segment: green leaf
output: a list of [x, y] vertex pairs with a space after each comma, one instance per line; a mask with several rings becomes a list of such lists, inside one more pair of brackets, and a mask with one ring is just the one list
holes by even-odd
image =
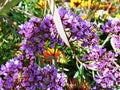
[[77, 71], [74, 76], [73, 78], [77, 78], [79, 74], [79, 71]]
[[53, 0], [48, 0], [48, 2], [50, 6], [51, 11], [53, 15], [53, 19], [58, 32], [58, 33], [64, 42], [69, 48], [70, 46], [70, 44], [64, 30], [61, 20], [60, 16], [58, 12], [58, 10], [56, 6], [57, 5], [55, 5]]
[[79, 72], [78, 79], [78, 83], [80, 84], [82, 80], [82, 76]]
[[5, 15], [9, 12], [12, 7], [16, 5], [21, 1], [23, 0], [5, 0], [7, 1], [4, 0], [0, 3], [2, 3], [2, 6], [0, 6], [0, 15]]
[[84, 69], [82, 63], [81, 65], [76, 73], [75, 72], [74, 78], [78, 78], [79, 85], [81, 82], [83, 77]]

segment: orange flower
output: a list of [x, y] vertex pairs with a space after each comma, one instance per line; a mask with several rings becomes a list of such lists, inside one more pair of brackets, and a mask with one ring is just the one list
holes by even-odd
[[59, 63], [63, 64], [67, 63], [66, 57], [61, 53], [62, 52], [57, 49], [51, 48], [52, 49], [48, 48], [47, 50], [43, 51], [43, 56], [44, 54], [45, 60], [46, 60], [51, 63], [52, 63], [52, 59], [57, 60], [56, 62]]
[[110, 12], [114, 12], [118, 9], [114, 6], [110, 6], [110, 5], [111, 4], [107, 3], [102, 5], [98, 8], [101, 9], [108, 10], [108, 8]]
[[43, 52], [44, 57], [47, 59], [52, 59], [53, 58], [58, 59], [60, 57], [61, 53], [58, 49], [56, 49], [52, 48], [52, 49], [49, 48]]

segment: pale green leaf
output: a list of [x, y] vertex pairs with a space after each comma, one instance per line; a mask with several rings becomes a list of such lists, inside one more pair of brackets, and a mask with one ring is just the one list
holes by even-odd
[[4, 0], [0, 3], [2, 3], [0, 6], [0, 15], [6, 15], [10, 10], [10, 9], [16, 5], [21, 1], [23, 0]]
[[53, 14], [53, 19], [57, 29], [58, 33], [67, 46], [70, 47], [70, 45], [66, 35], [62, 24], [61, 19], [58, 12], [56, 5], [54, 4], [54, 0], [48, 0], [52, 14]]

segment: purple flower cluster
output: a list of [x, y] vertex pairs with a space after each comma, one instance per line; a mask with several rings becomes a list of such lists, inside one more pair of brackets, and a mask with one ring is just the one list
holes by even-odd
[[45, 16], [41, 23], [40, 28], [42, 31], [43, 32], [45, 33], [43, 34], [42, 34], [41, 38], [45, 40], [43, 41], [45, 41], [49, 40], [50, 42], [50, 46], [54, 48], [56, 46], [54, 45], [60, 44], [62, 47], [64, 44], [62, 40], [58, 35], [58, 33], [55, 25], [53, 19], [52, 15], [46, 15], [46, 18]]
[[111, 40], [111, 44], [113, 48], [116, 53], [120, 54], [120, 35], [112, 35]]
[[91, 61], [97, 61], [101, 60], [101, 59], [105, 53], [106, 51], [106, 49], [103, 49], [103, 48], [99, 46], [96, 46], [92, 47], [92, 46], [88, 49], [90, 50], [90, 54], [89, 55], [85, 54], [82, 59], [84, 61], [88, 60]]
[[23, 74], [24, 78], [22, 80], [21, 85], [26, 88], [25, 86], [29, 86], [27, 87], [28, 89], [26, 90], [36, 90], [37, 88], [43, 90], [48, 90], [46, 89], [55, 90], [63, 90], [63, 86], [64, 87], [66, 82], [66, 78], [67, 76], [63, 73], [58, 73], [58, 69], [57, 69], [53, 66], [48, 66], [38, 69], [38, 67], [35, 63], [34, 65], [27, 67], [24, 68], [24, 70]]
[[[115, 89], [117, 86], [118, 85], [120, 84], [120, 74], [119, 69], [114, 63], [116, 59], [116, 54], [114, 54], [114, 53], [110, 51], [107, 53], [106, 54], [106, 49], [104, 49], [100, 47], [96, 47], [98, 46], [94, 47], [91, 47], [90, 49], [90, 53], [89, 55], [85, 55], [83, 59], [84, 60], [90, 60], [95, 61], [94, 65], [91, 66], [93, 66], [97, 69], [98, 73], [97, 77], [96, 75], [94, 79], [96, 83], [96, 88], [95, 86], [93, 90], [100, 90], [97, 88], [106, 89]], [[90, 65], [89, 63], [87, 67], [90, 67], [91, 63]]]
[[51, 15], [47, 15], [41, 22], [40, 19], [35, 17], [32, 17], [27, 23], [26, 21], [24, 25], [21, 25], [21, 30], [19, 32], [24, 38], [23, 42], [22, 40], [22, 45], [21, 50], [25, 52], [26, 54], [26, 58], [31, 60], [35, 58], [33, 53], [35, 52], [40, 54], [45, 48], [45, 43], [48, 41], [50, 41], [51, 45], [51, 47], [55, 47], [55, 44], [59, 43], [59, 41], [62, 46], [63, 44], [62, 40], [61, 38], [56, 35], [58, 35], [57, 32], [56, 28]]
[[45, 90], [49, 89], [52, 90], [63, 90], [64, 85], [65, 87], [66, 79], [66, 75], [64, 73], [60, 73], [59, 74], [58, 69], [57, 69], [53, 66], [47, 66], [42, 68], [38, 68], [38, 65], [33, 63], [33, 64], [26, 66], [25, 62], [24, 61], [24, 57], [21, 55], [20, 57], [14, 58], [12, 59], [4, 65], [1, 66], [0, 75], [0, 89], [7, 90], [34, 90], [38, 89]]
[[114, 89], [118, 86], [116, 85], [120, 85], [120, 73], [117, 67], [113, 66], [108, 66], [107, 63], [109, 62], [104, 62], [104, 61], [99, 64], [101, 64], [105, 63], [106, 64], [102, 65], [102, 69], [103, 68], [105, 69], [101, 71], [99, 71], [99, 75], [94, 78], [96, 79], [94, 79], [97, 85], [98, 85], [102, 88], [104, 89], [109, 88], [110, 89]]
[[[55, 47], [56, 44], [64, 45], [63, 41], [62, 40], [59, 36], [55, 25], [53, 19], [52, 15], [45, 15], [47, 16], [41, 21], [37, 18], [36, 17], [32, 17], [28, 22], [25, 22], [25, 24], [21, 25], [21, 30], [18, 32], [24, 37], [24, 41], [23, 39], [21, 50], [25, 51], [27, 59], [33, 59], [35, 58], [33, 53], [35, 52], [40, 53], [44, 50], [45, 46], [45, 44], [48, 40], [50, 42], [50, 46], [53, 47]], [[87, 21], [81, 19], [80, 16], [76, 16], [75, 14], [63, 9], [59, 9], [59, 13], [61, 18], [64, 29], [69, 29], [69, 35], [67, 34], [71, 41], [72, 40], [80, 40], [82, 42], [82, 46], [93, 45], [97, 44], [99, 39], [95, 31], [93, 31], [93, 27], [92, 24]]]
[[[35, 57], [35, 53], [39, 54], [44, 51], [44, 50], [46, 47], [46, 42], [50, 42], [50, 47], [54, 47], [59, 44], [60, 46], [64, 45], [63, 41], [62, 40], [59, 36], [55, 25], [53, 19], [52, 15], [45, 15], [47, 16], [43, 18], [43, 20], [38, 19], [40, 18], [33, 17], [27, 22], [25, 22], [22, 26], [21, 24], [21, 29], [19, 32], [23, 37], [22, 45], [20, 49], [25, 52], [25, 57], [31, 61], [34, 61]], [[80, 16], [76, 16], [75, 14], [68, 11], [64, 9], [60, 8], [59, 11], [59, 12], [63, 26], [67, 36], [68, 36], [70, 42], [76, 41], [80, 41], [81, 42], [80, 46], [85, 46], [83, 47], [89, 46], [93, 46], [98, 45], [99, 38], [97, 35], [96, 31], [95, 31], [93, 26], [90, 22], [83, 20]], [[29, 70], [28, 67], [24, 68], [24, 70], [23, 70], [25, 75], [22, 74], [26, 79], [21, 81], [24, 81], [22, 85], [23, 86], [28, 86], [30, 85], [29, 89], [33, 88], [32, 86], [39, 88], [40, 88], [43, 90], [49, 89], [52, 90], [62, 90], [63, 87], [66, 81], [65, 82], [65, 78], [66, 76], [62, 73], [58, 74], [58, 72], [56, 68], [52, 66], [53, 67], [49, 66], [39, 69], [41, 70], [36, 69], [33, 71], [32, 72], [32, 68], [34, 68], [34, 64], [33, 66], [29, 66]], [[102, 55], [105, 51], [106, 50], [101, 50], [101, 53], [99, 53], [100, 48], [98, 51], [92, 51], [90, 52], [95, 53], [90, 57], [94, 56], [96, 57], [94, 58], [88, 58], [91, 59], [99, 59]], [[37, 73], [37, 71], [41, 71], [37, 75], [33, 73], [36, 70]], [[29, 79], [29, 78], [33, 78], [29, 80], [34, 80], [34, 81], [35, 86], [32, 81], [28, 81]], [[32, 83], [27, 84], [26, 80], [27, 79], [28, 82], [32, 82]], [[98, 53], [98, 56], [93, 55], [95, 54]], [[30, 77], [30, 75], [32, 76], [34, 77]], [[39, 84], [38, 82], [37, 80], [39, 80]], [[101, 56], [99, 56], [100, 54]]]
[[23, 62], [22, 64], [23, 56], [18, 57], [20, 58], [14, 58], [9, 61], [4, 65], [1, 66], [0, 75], [0, 88], [4, 90], [16, 89], [19, 88], [19, 82], [21, 79], [21, 75], [22, 77], [21, 71], [23, 67]]
[[48, 90], [46, 89], [53, 90], [63, 90], [64, 85], [65, 87], [66, 79], [66, 75], [63, 73], [58, 73], [58, 70], [53, 66], [47, 66], [45, 67], [40, 69], [40, 74], [38, 78], [39, 79], [40, 87], [42, 90]]
[[[37, 17], [32, 17], [29, 21], [24, 23], [25, 24], [20, 26], [21, 28], [21, 30], [19, 32], [24, 38], [22, 42], [22, 46], [21, 46], [20, 50], [24, 51], [26, 55], [26, 58], [30, 60], [34, 60], [35, 59], [34, 52], [37, 51], [41, 50], [42, 48], [41, 49], [40, 46], [41, 44], [41, 46], [42, 47], [44, 47], [43, 46], [45, 44], [40, 40], [43, 40], [41, 39], [40, 38], [40, 34], [39, 36], [40, 31], [39, 27], [41, 22], [40, 19], [36, 18]], [[43, 43], [43, 44], [42, 46], [41, 43], [42, 44]]]
[[105, 24], [103, 25], [101, 31], [105, 33], [112, 33], [113, 34], [120, 33], [120, 19], [113, 19], [115, 20], [110, 20]]
[[115, 89], [117, 86], [118, 85], [120, 84], [120, 75], [119, 68], [115, 66], [114, 61], [115, 63], [116, 57], [115, 59], [116, 55], [115, 54], [110, 51], [104, 55], [101, 61], [97, 62], [97, 68], [99, 75], [95, 77], [95, 79], [96, 83], [102, 87], [103, 88], [108, 88], [113, 89], [111, 88]]
[[59, 12], [63, 25], [63, 27], [66, 28], [70, 29], [70, 34], [71, 32], [70, 36], [70, 40], [75, 40], [73, 41], [78, 40], [80, 40], [82, 42], [82, 46], [86, 47], [85, 46], [93, 45], [93, 46], [97, 44], [98, 44], [99, 37], [97, 35], [96, 31], [93, 30], [94, 28], [92, 24], [93, 23], [87, 22], [89, 21], [83, 20], [80, 16], [76, 16], [75, 14], [61, 8], [60, 10], [59, 8]]

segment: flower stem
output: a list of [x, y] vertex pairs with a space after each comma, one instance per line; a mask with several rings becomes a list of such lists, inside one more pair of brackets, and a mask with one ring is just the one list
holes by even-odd
[[119, 70], [120, 68], [119, 64], [115, 63], [117, 62], [112, 62], [116, 65], [116, 68], [117, 66]]
[[105, 40], [102, 45], [103, 48], [104, 46], [107, 42], [108, 42], [111, 37], [111, 34], [109, 34]]

